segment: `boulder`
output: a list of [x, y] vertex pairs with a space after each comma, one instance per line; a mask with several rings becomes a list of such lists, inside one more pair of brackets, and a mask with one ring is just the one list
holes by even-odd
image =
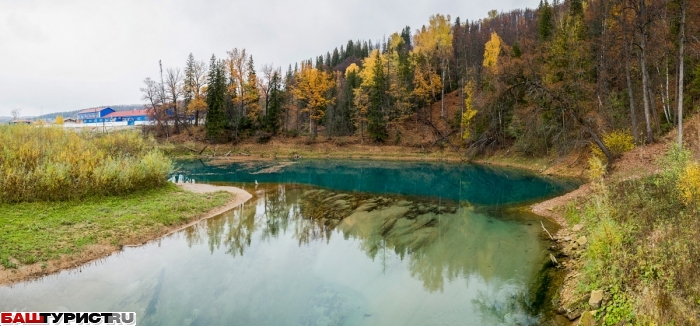
[[594, 309], [599, 309], [603, 298], [603, 291], [601, 290], [595, 290], [591, 292], [591, 295], [589, 301], [589, 305]]
[[582, 314], [578, 324], [576, 325], [585, 326], [595, 326], [596, 322], [592, 312], [588, 311], [587, 311]]
[[582, 312], [580, 308], [572, 311], [568, 311], [565, 317], [571, 321], [573, 321], [577, 319], [581, 316]]
[[584, 236], [581, 237], [577, 240], [576, 241], [577, 245], [582, 247], [586, 245], [587, 243], [587, 238]]
[[565, 317], [561, 315], [556, 315], [554, 318], [554, 325], [561, 326], [567, 326], [571, 325], [571, 322]]
[[577, 232], [581, 231], [584, 227], [582, 224], [576, 224], [572, 229], [573, 232]]

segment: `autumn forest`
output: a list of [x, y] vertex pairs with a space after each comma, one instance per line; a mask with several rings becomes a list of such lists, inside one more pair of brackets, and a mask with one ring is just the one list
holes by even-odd
[[[264, 65], [257, 69], [252, 54], [237, 48], [206, 61], [188, 57], [184, 68], [167, 68], [158, 80], [147, 77], [141, 90], [148, 107], [153, 108], [160, 133], [179, 132], [189, 124], [204, 123], [208, 140], [216, 142], [238, 141], [250, 137], [268, 138], [278, 134], [334, 137], [356, 135], [364, 142], [380, 143], [394, 140], [394, 126], [408, 120], [427, 126], [436, 139], [473, 154], [508, 146], [525, 155], [563, 154], [592, 144], [612, 161], [616, 153], [603, 142], [603, 136], [612, 133], [628, 135], [637, 144], [650, 143], [661, 134], [682, 123], [684, 114], [692, 112], [700, 95], [700, 41], [696, 36], [700, 27], [700, 4], [686, 0], [571, 0], [563, 2], [541, 2], [538, 8], [489, 13], [488, 17], [477, 21], [467, 21], [440, 14], [432, 15], [426, 25], [414, 30], [407, 27], [379, 41], [353, 41], [313, 58], [283, 68]], [[455, 91], [461, 104], [456, 112], [446, 114], [444, 98]], [[427, 109], [431, 105], [440, 105], [439, 114]]]

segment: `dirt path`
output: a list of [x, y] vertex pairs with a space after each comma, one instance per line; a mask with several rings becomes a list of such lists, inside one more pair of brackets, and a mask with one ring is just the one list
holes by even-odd
[[161, 232], [154, 233], [147, 242], [125, 244], [122, 247], [104, 244], [100, 244], [88, 246], [83, 252], [72, 255], [66, 255], [58, 259], [22, 266], [17, 269], [0, 269], [0, 286], [11, 285], [20, 282], [32, 280], [68, 269], [78, 268], [88, 264], [97, 262], [121, 251], [123, 247], [137, 247], [149, 242], [156, 240], [179, 231], [200, 221], [206, 219], [219, 215], [244, 203], [250, 199], [252, 195], [244, 190], [236, 187], [222, 186], [216, 186], [205, 184], [178, 184], [182, 189], [197, 193], [211, 193], [221, 191], [228, 191], [236, 196], [224, 206], [216, 208], [197, 217], [187, 224], [162, 229]]

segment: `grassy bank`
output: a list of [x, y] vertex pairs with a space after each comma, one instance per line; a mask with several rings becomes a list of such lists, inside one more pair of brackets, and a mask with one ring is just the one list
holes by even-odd
[[638, 324], [643, 325], [684, 325], [700, 323], [700, 274], [696, 272], [700, 263], [700, 205], [700, 166], [691, 159], [688, 151], [674, 149], [661, 160], [664, 171], [655, 175], [621, 179], [602, 179], [604, 167], [594, 161], [591, 169], [593, 173], [592, 194], [587, 200], [569, 206], [565, 215], [569, 225], [580, 224], [585, 226], [583, 232], [588, 238], [588, 246], [579, 254], [574, 251], [573, 257], [580, 256], [574, 268], [576, 272], [568, 282], [573, 293], [572, 300], [568, 304], [568, 310], [594, 310], [587, 301], [592, 290], [604, 290], [602, 307], [594, 314], [602, 325]]
[[23, 125], [9, 126], [0, 126], [0, 203], [43, 201], [73, 200], [98, 195], [121, 195], [145, 189], [150, 189], [163, 186], [171, 169], [171, 162], [159, 151], [153, 148], [153, 141], [145, 140], [139, 132], [129, 131], [100, 134], [85, 132], [78, 132], [58, 127], [39, 127]]
[[39, 202], [8, 204], [0, 204], [0, 263], [5, 268], [14, 268], [23, 265], [57, 259], [63, 255], [77, 255], [92, 245], [102, 245], [118, 247], [124, 244], [137, 243], [157, 237], [169, 229], [186, 223], [214, 208], [226, 204], [232, 197], [231, 193], [198, 194], [181, 190], [176, 185], [167, 185], [160, 188], [135, 192], [126, 196], [92, 197], [81, 201]]

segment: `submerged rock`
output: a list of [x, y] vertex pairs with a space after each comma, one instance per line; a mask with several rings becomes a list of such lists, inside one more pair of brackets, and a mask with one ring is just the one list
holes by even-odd
[[581, 231], [584, 227], [582, 224], [576, 224], [572, 229], [573, 232], [577, 232]]

